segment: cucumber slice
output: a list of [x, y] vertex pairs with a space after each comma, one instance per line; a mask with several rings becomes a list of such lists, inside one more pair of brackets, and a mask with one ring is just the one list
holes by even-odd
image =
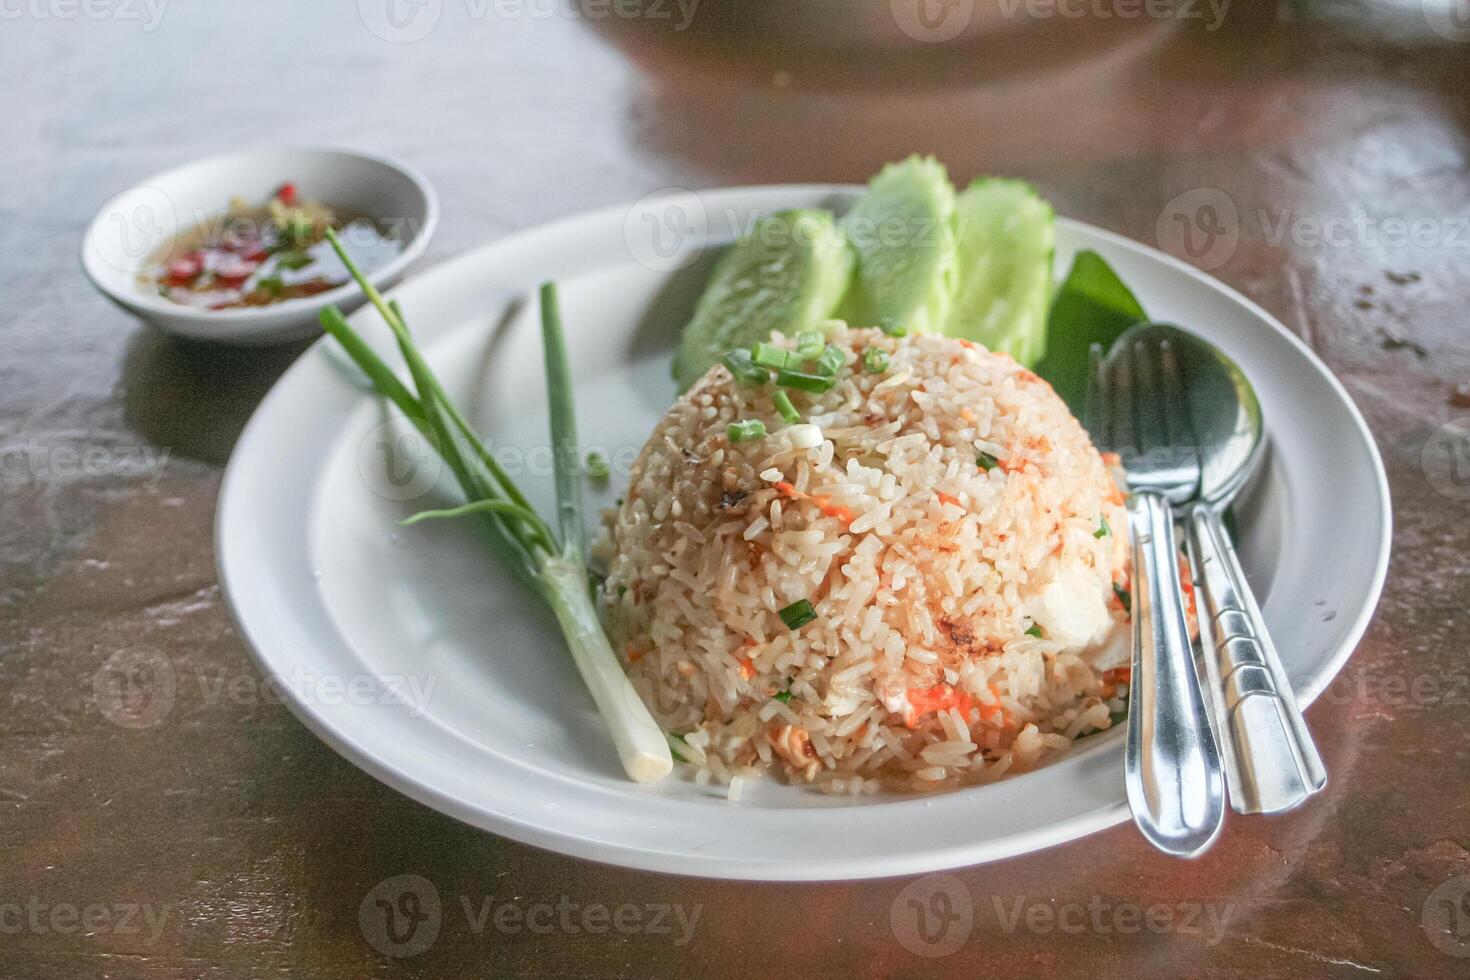
[[831, 315], [848, 286], [854, 258], [831, 213], [823, 210], [805, 209], [777, 212], [758, 221], [748, 236], [734, 245], [721, 257], [682, 337], [681, 347], [674, 364], [674, 376], [682, 391], [706, 373], [726, 352], [768, 339], [775, 330], [789, 336], [799, 331], [813, 329]]
[[956, 251], [952, 223], [955, 195], [944, 167], [932, 158], [915, 156], [885, 167], [870, 183], [867, 191], [842, 221], [859, 260], [855, 285], [844, 305], [845, 317], [857, 326], [875, 325], [887, 319], [911, 331], [939, 331], [944, 325], [955, 281]]
[[1006, 352], [1028, 368], [1039, 362], [1045, 352], [1047, 317], [1052, 287], [1051, 270], [1055, 239], [1054, 211], [1027, 183], [1003, 179], [983, 179], [974, 182], [956, 199], [955, 224], [959, 262], [958, 283], [943, 331], [948, 335], [973, 340], [993, 350]]

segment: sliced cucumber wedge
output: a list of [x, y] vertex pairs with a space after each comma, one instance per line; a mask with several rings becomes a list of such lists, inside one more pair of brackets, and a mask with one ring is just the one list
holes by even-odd
[[915, 156], [885, 167], [870, 183], [868, 189], [842, 221], [858, 260], [857, 277], [841, 312], [855, 326], [872, 326], [888, 320], [913, 332], [940, 331], [946, 321], [956, 273], [956, 251], [952, 223], [955, 195], [944, 167], [932, 158]]
[[947, 335], [972, 340], [991, 349], [1011, 354], [1018, 362], [1029, 367], [1039, 362], [1045, 352], [1047, 320], [1052, 288], [1051, 270], [1055, 243], [1055, 219], [1052, 207], [1024, 182], [1002, 179], [979, 179], [957, 196], [954, 217], [958, 256], [958, 283], [943, 329]]
[[732, 349], [750, 346], [777, 331], [789, 336], [800, 330], [811, 330], [831, 315], [849, 285], [854, 257], [832, 215], [824, 210], [806, 209], [777, 212], [758, 221], [749, 235], [729, 248], [719, 261], [689, 323], [683, 331], [681, 347], [674, 364], [674, 376], [681, 390], [688, 388]]

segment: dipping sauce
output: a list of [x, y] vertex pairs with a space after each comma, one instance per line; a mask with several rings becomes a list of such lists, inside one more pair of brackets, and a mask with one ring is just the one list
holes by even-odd
[[319, 202], [300, 200], [294, 183], [284, 183], [263, 207], [253, 207], [237, 197], [225, 214], [174, 240], [158, 258], [156, 266], [140, 278], [143, 285], [179, 305], [212, 310], [265, 306], [325, 292], [351, 281], [346, 268], [324, 236], [328, 228], [335, 230], [349, 256], [366, 275], [401, 255], [404, 244], [377, 223], [362, 217], [349, 217]]

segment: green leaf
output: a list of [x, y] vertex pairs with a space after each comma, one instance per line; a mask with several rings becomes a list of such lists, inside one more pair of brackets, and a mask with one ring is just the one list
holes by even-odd
[[1136, 298], [1104, 259], [1095, 252], [1088, 250], [1078, 253], [1068, 274], [1053, 300], [1048, 323], [1046, 353], [1034, 371], [1052, 386], [1074, 412], [1081, 415], [1084, 405], [1091, 344], [1100, 344], [1105, 351], [1121, 333], [1134, 324], [1148, 318]]

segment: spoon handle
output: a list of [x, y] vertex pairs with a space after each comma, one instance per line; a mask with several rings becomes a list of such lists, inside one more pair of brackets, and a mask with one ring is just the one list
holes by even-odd
[[1173, 517], [1169, 502], [1157, 492], [1138, 491], [1129, 498], [1128, 511], [1133, 553], [1133, 662], [1125, 762], [1125, 780], [1130, 807], [1140, 830], [1156, 847], [1175, 856], [1192, 857], [1206, 849], [1216, 837], [1224, 820], [1224, 784], [1219, 753], [1211, 728], [1194, 663], [1182, 595]]
[[1216, 718], [1219, 723], [1232, 808], [1241, 813], [1274, 813], [1291, 809], [1324, 787], [1328, 776], [1293, 695], [1292, 689], [1217, 510], [1198, 502], [1187, 513], [1190, 548], [1204, 597], [1200, 630]]

